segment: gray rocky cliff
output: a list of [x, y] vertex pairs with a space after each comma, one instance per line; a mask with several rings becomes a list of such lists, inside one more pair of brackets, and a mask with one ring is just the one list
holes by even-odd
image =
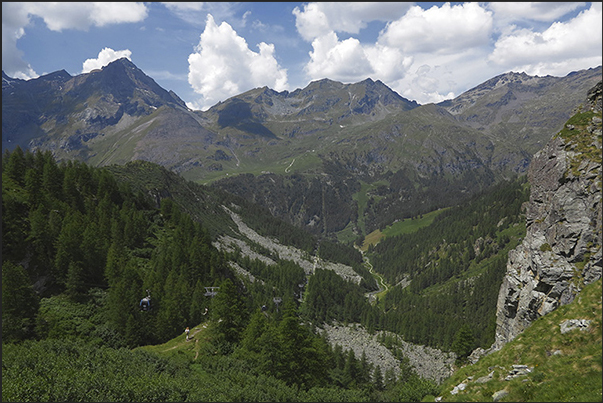
[[526, 208], [526, 236], [520, 245], [509, 253], [506, 273], [498, 295], [496, 336], [491, 351], [499, 350], [503, 345], [512, 340], [535, 320], [562, 305], [572, 302], [583, 287], [601, 277], [602, 267], [602, 226], [601, 199], [602, 195], [601, 160], [601, 99], [602, 87], [600, 82], [588, 92], [587, 100], [566, 125], [544, 148], [535, 155], [528, 169], [528, 177], [531, 187], [531, 196]]

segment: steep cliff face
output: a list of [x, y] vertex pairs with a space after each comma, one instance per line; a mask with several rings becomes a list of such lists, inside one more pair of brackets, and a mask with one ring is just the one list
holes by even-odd
[[583, 287], [602, 277], [602, 214], [601, 209], [602, 187], [601, 148], [602, 136], [601, 103], [603, 88], [600, 82], [589, 91], [585, 102], [568, 121], [565, 127], [540, 151], [535, 155], [529, 167], [528, 176], [531, 186], [531, 196], [526, 208], [527, 232], [522, 244], [510, 252], [505, 276], [498, 296], [496, 340], [491, 350], [498, 350], [506, 343], [512, 340], [535, 320], [562, 305], [572, 302]]

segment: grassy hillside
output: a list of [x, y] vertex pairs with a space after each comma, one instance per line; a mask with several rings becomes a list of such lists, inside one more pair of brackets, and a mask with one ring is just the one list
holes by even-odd
[[[507, 394], [499, 401], [520, 402], [548, 402], [556, 401], [579, 402], [600, 402], [602, 398], [602, 280], [599, 280], [585, 287], [575, 300], [540, 318], [515, 339], [507, 344], [500, 350], [482, 358], [476, 363], [459, 369], [456, 373], [443, 383], [441, 390], [441, 401], [459, 402], [482, 401], [492, 401], [494, 393]], [[583, 331], [576, 329], [562, 334], [560, 324], [569, 319], [585, 319], [591, 321], [589, 328]], [[514, 365], [526, 365], [530, 371], [525, 375], [506, 380]], [[461, 389], [465, 384], [464, 389], [453, 395], [454, 388]]]

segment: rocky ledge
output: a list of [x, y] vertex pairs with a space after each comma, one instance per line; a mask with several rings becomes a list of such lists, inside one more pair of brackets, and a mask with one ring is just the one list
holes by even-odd
[[[509, 253], [506, 275], [503, 280], [498, 298], [496, 339], [491, 351], [498, 350], [506, 343], [512, 340], [535, 320], [562, 305], [572, 302], [583, 287], [602, 277], [602, 222], [601, 201], [602, 197], [601, 138], [601, 97], [603, 89], [600, 81], [597, 86], [590, 90], [585, 104], [568, 123], [565, 128], [534, 156], [528, 171], [531, 193], [526, 209], [527, 234], [520, 245]], [[580, 126], [569, 122], [581, 122]]]

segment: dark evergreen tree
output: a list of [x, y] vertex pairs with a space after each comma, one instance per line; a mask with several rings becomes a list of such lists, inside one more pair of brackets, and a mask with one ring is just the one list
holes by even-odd
[[39, 299], [32, 287], [29, 277], [24, 268], [7, 260], [2, 265], [2, 338], [3, 342], [12, 342], [34, 337], [35, 317], [39, 304]]
[[80, 247], [84, 228], [84, 220], [82, 214], [76, 210], [64, 217], [63, 225], [56, 244], [57, 248], [53, 271], [54, 279], [60, 286], [64, 286], [67, 278], [69, 266], [72, 262], [76, 262], [82, 265], [84, 259], [83, 252]]
[[324, 356], [318, 351], [312, 341], [313, 337], [309, 331], [299, 323], [299, 319], [296, 314], [296, 309], [292, 300], [288, 299], [285, 302], [283, 317], [279, 325], [279, 339], [281, 346], [282, 360], [285, 365], [284, 372], [281, 378], [290, 384], [296, 383], [307, 387], [319, 383], [321, 377], [325, 374], [324, 367], [325, 363], [320, 359]]
[[22, 186], [25, 182], [26, 168], [26, 160], [24, 151], [18, 146], [10, 153], [6, 164], [3, 164], [3, 172], [11, 179], [18, 184]]
[[66, 293], [72, 301], [77, 302], [83, 302], [86, 293], [87, 287], [85, 283], [85, 275], [83, 266], [82, 262], [76, 261], [69, 261], [68, 268], [66, 280]]
[[469, 355], [472, 351], [474, 347], [474, 343], [475, 339], [471, 327], [467, 324], [463, 324], [456, 334], [452, 346], [452, 351], [455, 352], [460, 360], [465, 360]]
[[235, 343], [239, 341], [242, 333], [247, 323], [248, 315], [245, 308], [245, 304], [242, 295], [230, 278], [226, 278], [221, 284], [217, 294], [213, 299], [210, 310], [211, 317], [214, 322], [216, 341], [221, 344], [226, 351], [230, 351]]
[[373, 383], [376, 389], [380, 391], [382, 391], [385, 387], [383, 376], [380, 365], [376, 365], [374, 369], [373, 376]]

